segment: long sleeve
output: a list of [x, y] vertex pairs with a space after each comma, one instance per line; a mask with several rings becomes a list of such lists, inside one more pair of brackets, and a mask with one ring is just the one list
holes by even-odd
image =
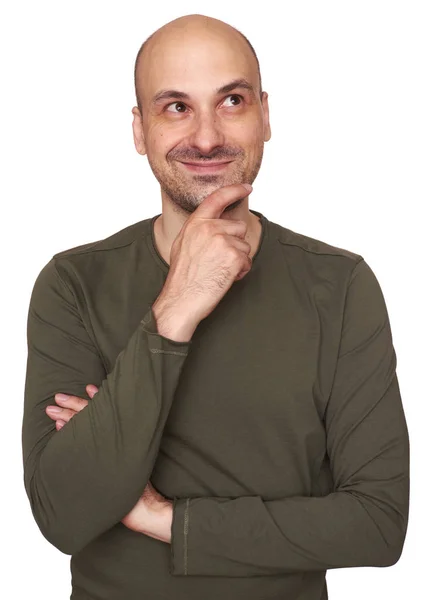
[[[74, 554], [94, 539], [117, 523], [133, 508], [149, 480], [157, 455], [163, 430], [172, 404], [174, 394], [191, 342], [180, 342], [168, 339], [158, 333], [151, 309], [145, 313], [117, 358], [111, 372], [106, 373], [99, 353], [81, 318], [70, 283], [66, 283], [53, 257], [42, 269], [34, 284], [29, 307], [27, 329], [28, 350], [22, 430], [24, 483], [34, 517], [44, 537], [65, 554]], [[88, 398], [88, 407], [75, 415], [59, 432], [45, 411], [47, 405], [54, 404], [57, 391]], [[84, 387], [90, 383], [97, 385], [100, 389], [91, 401]]]
[[395, 564], [401, 556], [407, 529], [409, 496], [409, 437], [396, 372], [396, 359], [387, 309], [378, 281], [368, 264], [362, 259], [355, 266], [350, 276], [343, 311], [341, 336], [333, 384], [325, 409], [324, 420], [327, 450], [334, 486], [332, 493], [318, 497], [295, 496], [265, 501], [261, 496], [174, 498], [170, 572], [175, 575], [244, 577], [361, 566], [389, 566]]

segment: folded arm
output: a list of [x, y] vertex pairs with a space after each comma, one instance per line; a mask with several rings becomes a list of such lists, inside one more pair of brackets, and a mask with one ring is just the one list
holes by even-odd
[[[163, 431], [191, 341], [181, 342], [168, 339], [158, 333], [151, 309], [144, 315], [116, 360], [110, 373], [106, 373], [100, 356], [85, 327], [70, 288], [58, 271], [55, 258], [50, 260], [37, 277], [30, 300], [27, 329], [28, 351], [22, 431], [24, 483], [34, 517], [44, 537], [65, 554], [74, 554], [99, 535], [117, 523], [133, 508], [148, 482], [156, 459]], [[55, 404], [54, 397], [57, 391], [89, 398], [88, 407], [75, 415], [59, 432], [45, 411], [48, 404]], [[90, 382], [100, 387], [98, 393], [91, 399], [86, 395], [85, 387]]]
[[334, 381], [324, 416], [329, 461], [334, 483], [334, 492], [322, 497], [290, 497], [265, 501], [261, 496], [247, 496], [235, 498], [206, 497], [174, 498], [171, 549], [171, 571], [172, 575], [225, 576], [243, 577], [360, 566], [389, 566], [397, 562], [401, 554], [407, 529], [409, 494], [409, 438], [396, 372], [396, 359], [387, 311], [382, 293], [376, 277], [365, 261], [361, 260], [356, 266], [350, 278], [344, 310], [341, 340]]

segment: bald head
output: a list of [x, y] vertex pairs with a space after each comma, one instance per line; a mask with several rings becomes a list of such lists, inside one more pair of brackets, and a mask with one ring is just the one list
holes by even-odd
[[149, 36], [141, 46], [136, 58], [134, 72], [135, 91], [138, 109], [142, 115], [142, 105], [143, 91], [150, 68], [162, 52], [181, 47], [188, 41], [190, 50], [198, 45], [215, 41], [223, 44], [229, 48], [233, 48], [249, 62], [251, 67], [256, 73], [259, 97], [262, 97], [262, 85], [259, 62], [255, 50], [247, 38], [235, 28], [220, 20], [200, 14], [193, 14], [180, 17], [164, 25]]

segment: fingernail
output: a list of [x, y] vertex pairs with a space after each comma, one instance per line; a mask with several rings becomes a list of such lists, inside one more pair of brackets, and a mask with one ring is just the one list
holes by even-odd
[[249, 191], [253, 191], [251, 190], [253, 189], [251, 185], [247, 183], [246, 183], [244, 184], [243, 184], [245, 188]]
[[47, 409], [49, 412], [54, 413], [56, 414], [61, 412], [63, 409], [59, 407], [52, 406], [48, 406]]
[[69, 396], [65, 394], [59, 393], [55, 395], [55, 399], [61, 402], [64, 402], [68, 400]]

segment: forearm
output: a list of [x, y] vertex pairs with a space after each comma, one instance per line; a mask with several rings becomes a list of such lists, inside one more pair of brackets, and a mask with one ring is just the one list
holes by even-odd
[[[25, 484], [35, 518], [44, 536], [59, 549], [68, 554], [74, 554], [97, 536], [118, 522], [134, 506], [148, 481], [156, 459], [161, 438], [189, 346], [171, 341], [156, 333], [155, 322], [140, 324], [119, 356], [113, 369], [102, 382], [97, 393], [85, 409], [75, 415], [71, 421], [59, 431], [52, 432], [48, 441], [42, 440], [35, 446], [25, 462]], [[29, 366], [29, 372], [36, 370], [37, 357]], [[31, 393], [29, 381], [27, 393]]]
[[248, 577], [349, 567], [374, 566], [382, 567], [393, 565], [399, 558], [403, 547], [407, 526], [406, 487], [403, 483], [401, 495], [403, 499], [402, 512], [397, 512], [375, 497], [371, 498], [362, 493], [347, 491], [336, 492], [324, 497], [293, 497], [263, 502], [262, 497], [218, 498], [199, 498], [179, 499], [175, 501], [172, 535], [171, 575]]

